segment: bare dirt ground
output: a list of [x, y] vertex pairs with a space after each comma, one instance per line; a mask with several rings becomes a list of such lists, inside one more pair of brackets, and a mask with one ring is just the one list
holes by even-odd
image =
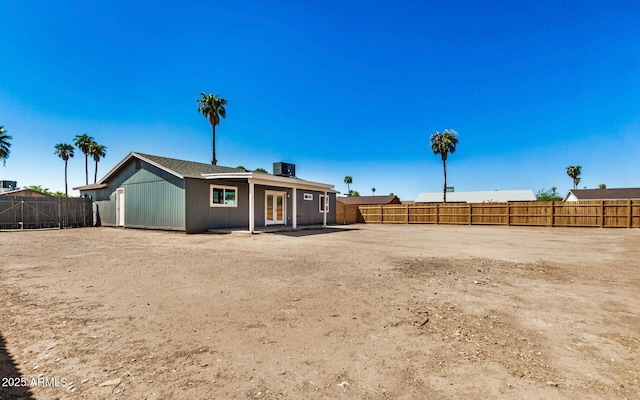
[[0, 233], [0, 399], [439, 399], [462, 398], [529, 399], [640, 399], [640, 229], [533, 228], [462, 226], [354, 225], [349, 228], [274, 234], [187, 235], [178, 233], [98, 228]]

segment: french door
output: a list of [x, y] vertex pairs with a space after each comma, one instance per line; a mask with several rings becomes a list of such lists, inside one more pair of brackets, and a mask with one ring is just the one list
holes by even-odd
[[266, 191], [265, 194], [265, 225], [285, 224], [286, 218], [285, 202], [286, 196], [286, 192]]

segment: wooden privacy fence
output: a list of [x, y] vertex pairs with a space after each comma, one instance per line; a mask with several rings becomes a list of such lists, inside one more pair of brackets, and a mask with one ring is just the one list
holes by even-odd
[[0, 229], [25, 229], [58, 228], [90, 226], [93, 224], [92, 199], [86, 198], [30, 197], [0, 196]]
[[[431, 203], [407, 205], [358, 205], [358, 222], [373, 223], [420, 224], [495, 225], [571, 227], [627, 227], [640, 227], [640, 201], [634, 200], [614, 201], [550, 202], [469, 203]], [[337, 218], [337, 223], [344, 223]]]

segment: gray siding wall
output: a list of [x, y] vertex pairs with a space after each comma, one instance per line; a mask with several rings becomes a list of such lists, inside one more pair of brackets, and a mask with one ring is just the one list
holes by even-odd
[[143, 161], [140, 164], [141, 168], [136, 170], [133, 158], [113, 177], [106, 188], [94, 190], [82, 191], [83, 195], [90, 195], [94, 200], [94, 210], [102, 225], [107, 226], [116, 226], [116, 189], [124, 187], [125, 209], [125, 227], [134, 228], [173, 230], [185, 230], [185, 206], [184, 181], [179, 178]]
[[[324, 192], [297, 189], [297, 203], [298, 225], [318, 225], [323, 223], [323, 214], [320, 210], [320, 195], [324, 195]], [[332, 193], [328, 193], [329, 199], [329, 212], [327, 215], [327, 224], [334, 224], [336, 219], [335, 209], [336, 205], [336, 195]], [[304, 193], [308, 193], [313, 195], [313, 200], [304, 200]]]
[[[210, 229], [243, 228], [248, 229], [248, 211], [249, 207], [248, 192], [248, 183], [245, 181], [221, 180], [210, 180], [190, 179], [185, 179], [186, 197], [186, 233], [192, 233], [203, 232]], [[237, 207], [210, 207], [210, 184], [225, 186], [232, 186], [238, 188], [237, 199]]]

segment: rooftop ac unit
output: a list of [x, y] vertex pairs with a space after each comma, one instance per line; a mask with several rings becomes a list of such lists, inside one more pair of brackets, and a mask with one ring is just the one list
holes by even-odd
[[276, 162], [274, 163], [273, 164], [273, 175], [279, 176], [290, 177], [295, 177], [295, 164], [293, 164], [282, 162]]

